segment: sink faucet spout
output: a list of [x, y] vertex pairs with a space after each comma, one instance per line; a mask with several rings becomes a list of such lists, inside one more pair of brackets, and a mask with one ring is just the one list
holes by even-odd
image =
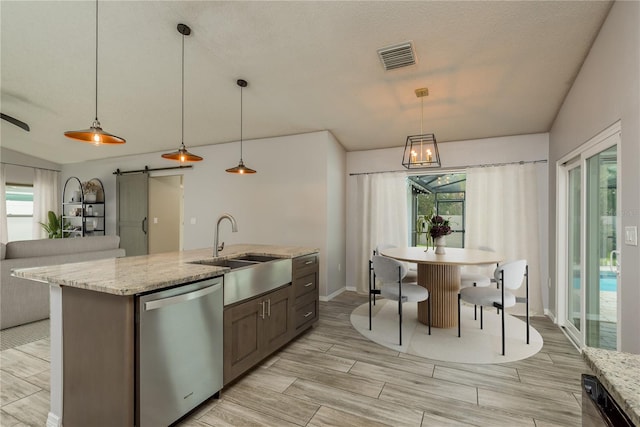
[[217, 220], [215, 231], [214, 240], [214, 247], [213, 256], [216, 257], [218, 256], [218, 252], [222, 250], [224, 246], [224, 241], [221, 246], [220, 248], [219, 241], [219, 231], [220, 223], [225, 219], [230, 220], [232, 228], [232, 232], [237, 232], [237, 224], [235, 219], [230, 214], [226, 213], [220, 216]]

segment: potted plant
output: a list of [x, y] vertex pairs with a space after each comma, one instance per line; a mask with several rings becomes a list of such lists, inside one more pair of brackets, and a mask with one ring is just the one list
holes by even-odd
[[82, 189], [85, 203], [92, 203], [96, 202], [98, 192], [102, 189], [99, 183], [92, 180], [88, 181], [82, 182]]
[[451, 234], [452, 231], [450, 225], [450, 221], [447, 219], [445, 219], [441, 216], [433, 214], [427, 221], [428, 225], [428, 233], [432, 240], [436, 255], [437, 254], [445, 254], [445, 243], [444, 236]]
[[49, 239], [62, 238], [62, 233], [64, 228], [68, 225], [63, 222], [62, 215], [58, 216], [54, 211], [48, 211], [48, 220], [47, 224], [40, 222], [40, 224], [47, 234]]

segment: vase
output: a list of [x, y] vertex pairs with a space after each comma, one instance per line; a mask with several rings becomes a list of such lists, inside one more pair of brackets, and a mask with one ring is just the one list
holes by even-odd
[[442, 236], [434, 239], [435, 250], [435, 254], [444, 254], [446, 253], [445, 248], [446, 241], [444, 236]]
[[84, 199], [85, 203], [92, 203], [96, 202], [96, 193], [85, 193], [84, 195]]

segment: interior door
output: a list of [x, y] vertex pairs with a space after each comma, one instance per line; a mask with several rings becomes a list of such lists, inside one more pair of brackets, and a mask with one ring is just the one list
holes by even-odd
[[116, 221], [117, 233], [120, 237], [120, 246], [125, 249], [127, 256], [144, 255], [148, 253], [148, 173], [137, 174], [117, 175], [116, 185], [117, 199], [117, 216]]
[[149, 177], [149, 203], [148, 212], [149, 216], [148, 233], [148, 250], [149, 254], [178, 251], [182, 250], [183, 198], [183, 194], [182, 175], [173, 175], [171, 176]]

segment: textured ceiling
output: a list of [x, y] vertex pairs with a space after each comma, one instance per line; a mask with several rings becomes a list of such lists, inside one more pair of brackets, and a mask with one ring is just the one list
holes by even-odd
[[[244, 90], [244, 139], [252, 139], [329, 129], [348, 151], [393, 147], [403, 145], [407, 135], [420, 133], [421, 105], [413, 89], [428, 86], [430, 94], [424, 101], [424, 132], [434, 132], [439, 142], [548, 131], [612, 3], [599, 1], [491, 2], [382, 2], [333, 1], [329, 2], [159, 1], [100, 1], [99, 6], [99, 65], [98, 116], [105, 130], [127, 139], [125, 146], [95, 147], [64, 138], [63, 131], [89, 128], [94, 117], [95, 65], [95, 2], [79, 1], [1, 1], [1, 111], [30, 124], [31, 133], [1, 121], [2, 146], [60, 163], [176, 149], [181, 141], [181, 36], [175, 26], [182, 21], [193, 29], [185, 41], [185, 118], [184, 141], [188, 148], [240, 139], [240, 90], [236, 84], [237, 77], [247, 79], [250, 85]], [[379, 48], [412, 40], [417, 54], [416, 66], [385, 72], [376, 53]]]

